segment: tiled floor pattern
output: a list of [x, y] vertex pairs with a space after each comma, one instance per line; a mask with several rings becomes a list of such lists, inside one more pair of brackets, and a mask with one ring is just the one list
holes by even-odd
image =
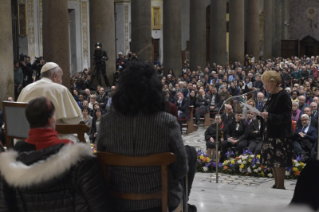
[[[292, 209], [287, 209], [286, 207], [290, 202], [292, 198], [296, 181], [297, 180], [286, 180], [285, 183], [286, 190], [271, 189], [274, 182], [273, 178], [260, 178], [245, 176], [237, 176], [233, 175], [219, 174], [219, 183], [216, 183], [216, 177], [214, 172], [213, 174], [207, 173], [196, 173], [190, 197], [189, 203], [197, 206], [198, 212], [211, 212], [256, 211], [260, 212], [267, 211], [275, 212], [280, 211], [291, 211]], [[200, 125], [198, 130], [188, 135], [183, 135], [184, 142], [188, 145], [193, 146], [198, 150], [199, 149], [205, 150], [206, 148], [204, 137], [205, 128]], [[299, 209], [296, 211], [305, 211], [300, 209]]]

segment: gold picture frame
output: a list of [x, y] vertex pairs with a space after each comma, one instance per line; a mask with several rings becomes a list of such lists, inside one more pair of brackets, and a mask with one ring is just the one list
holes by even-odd
[[24, 37], [27, 35], [27, 19], [26, 6], [22, 0], [18, 6], [18, 24], [19, 32], [19, 36]]
[[161, 28], [161, 8], [159, 7], [152, 7], [152, 29], [155, 30], [160, 30]]

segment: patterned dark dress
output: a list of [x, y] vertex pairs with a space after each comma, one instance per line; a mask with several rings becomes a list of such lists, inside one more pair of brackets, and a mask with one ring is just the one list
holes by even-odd
[[292, 143], [290, 138], [292, 133], [291, 118], [292, 104], [289, 96], [286, 91], [282, 90], [279, 93], [273, 94], [269, 97], [267, 102], [263, 110], [268, 112], [268, 118], [263, 122], [264, 130], [263, 134], [264, 136], [264, 141], [262, 145], [261, 152], [261, 163], [266, 166], [271, 167], [283, 167], [292, 166]]

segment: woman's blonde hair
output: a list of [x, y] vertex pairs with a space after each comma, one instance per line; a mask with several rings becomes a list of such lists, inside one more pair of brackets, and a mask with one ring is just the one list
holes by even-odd
[[275, 71], [270, 70], [272, 71], [267, 71], [261, 76], [261, 80], [264, 82], [265, 81], [275, 82], [277, 86], [278, 84], [278, 86], [282, 83], [282, 79], [280, 75], [281, 74], [279, 74]]

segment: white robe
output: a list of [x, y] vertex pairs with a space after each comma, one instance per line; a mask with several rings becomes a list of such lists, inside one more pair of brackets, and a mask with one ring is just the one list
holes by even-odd
[[[58, 123], [71, 124], [79, 124], [80, 121], [82, 121], [82, 115], [81, 110], [68, 89], [64, 86], [60, 84], [52, 82], [52, 80], [48, 78], [42, 78], [42, 79], [30, 84], [23, 89], [20, 94], [18, 98], [17, 102], [28, 102], [33, 99], [39, 97], [43, 96], [48, 98], [54, 104], [55, 108], [56, 122]], [[71, 136], [64, 135], [59, 137], [72, 140], [77, 139]]]

